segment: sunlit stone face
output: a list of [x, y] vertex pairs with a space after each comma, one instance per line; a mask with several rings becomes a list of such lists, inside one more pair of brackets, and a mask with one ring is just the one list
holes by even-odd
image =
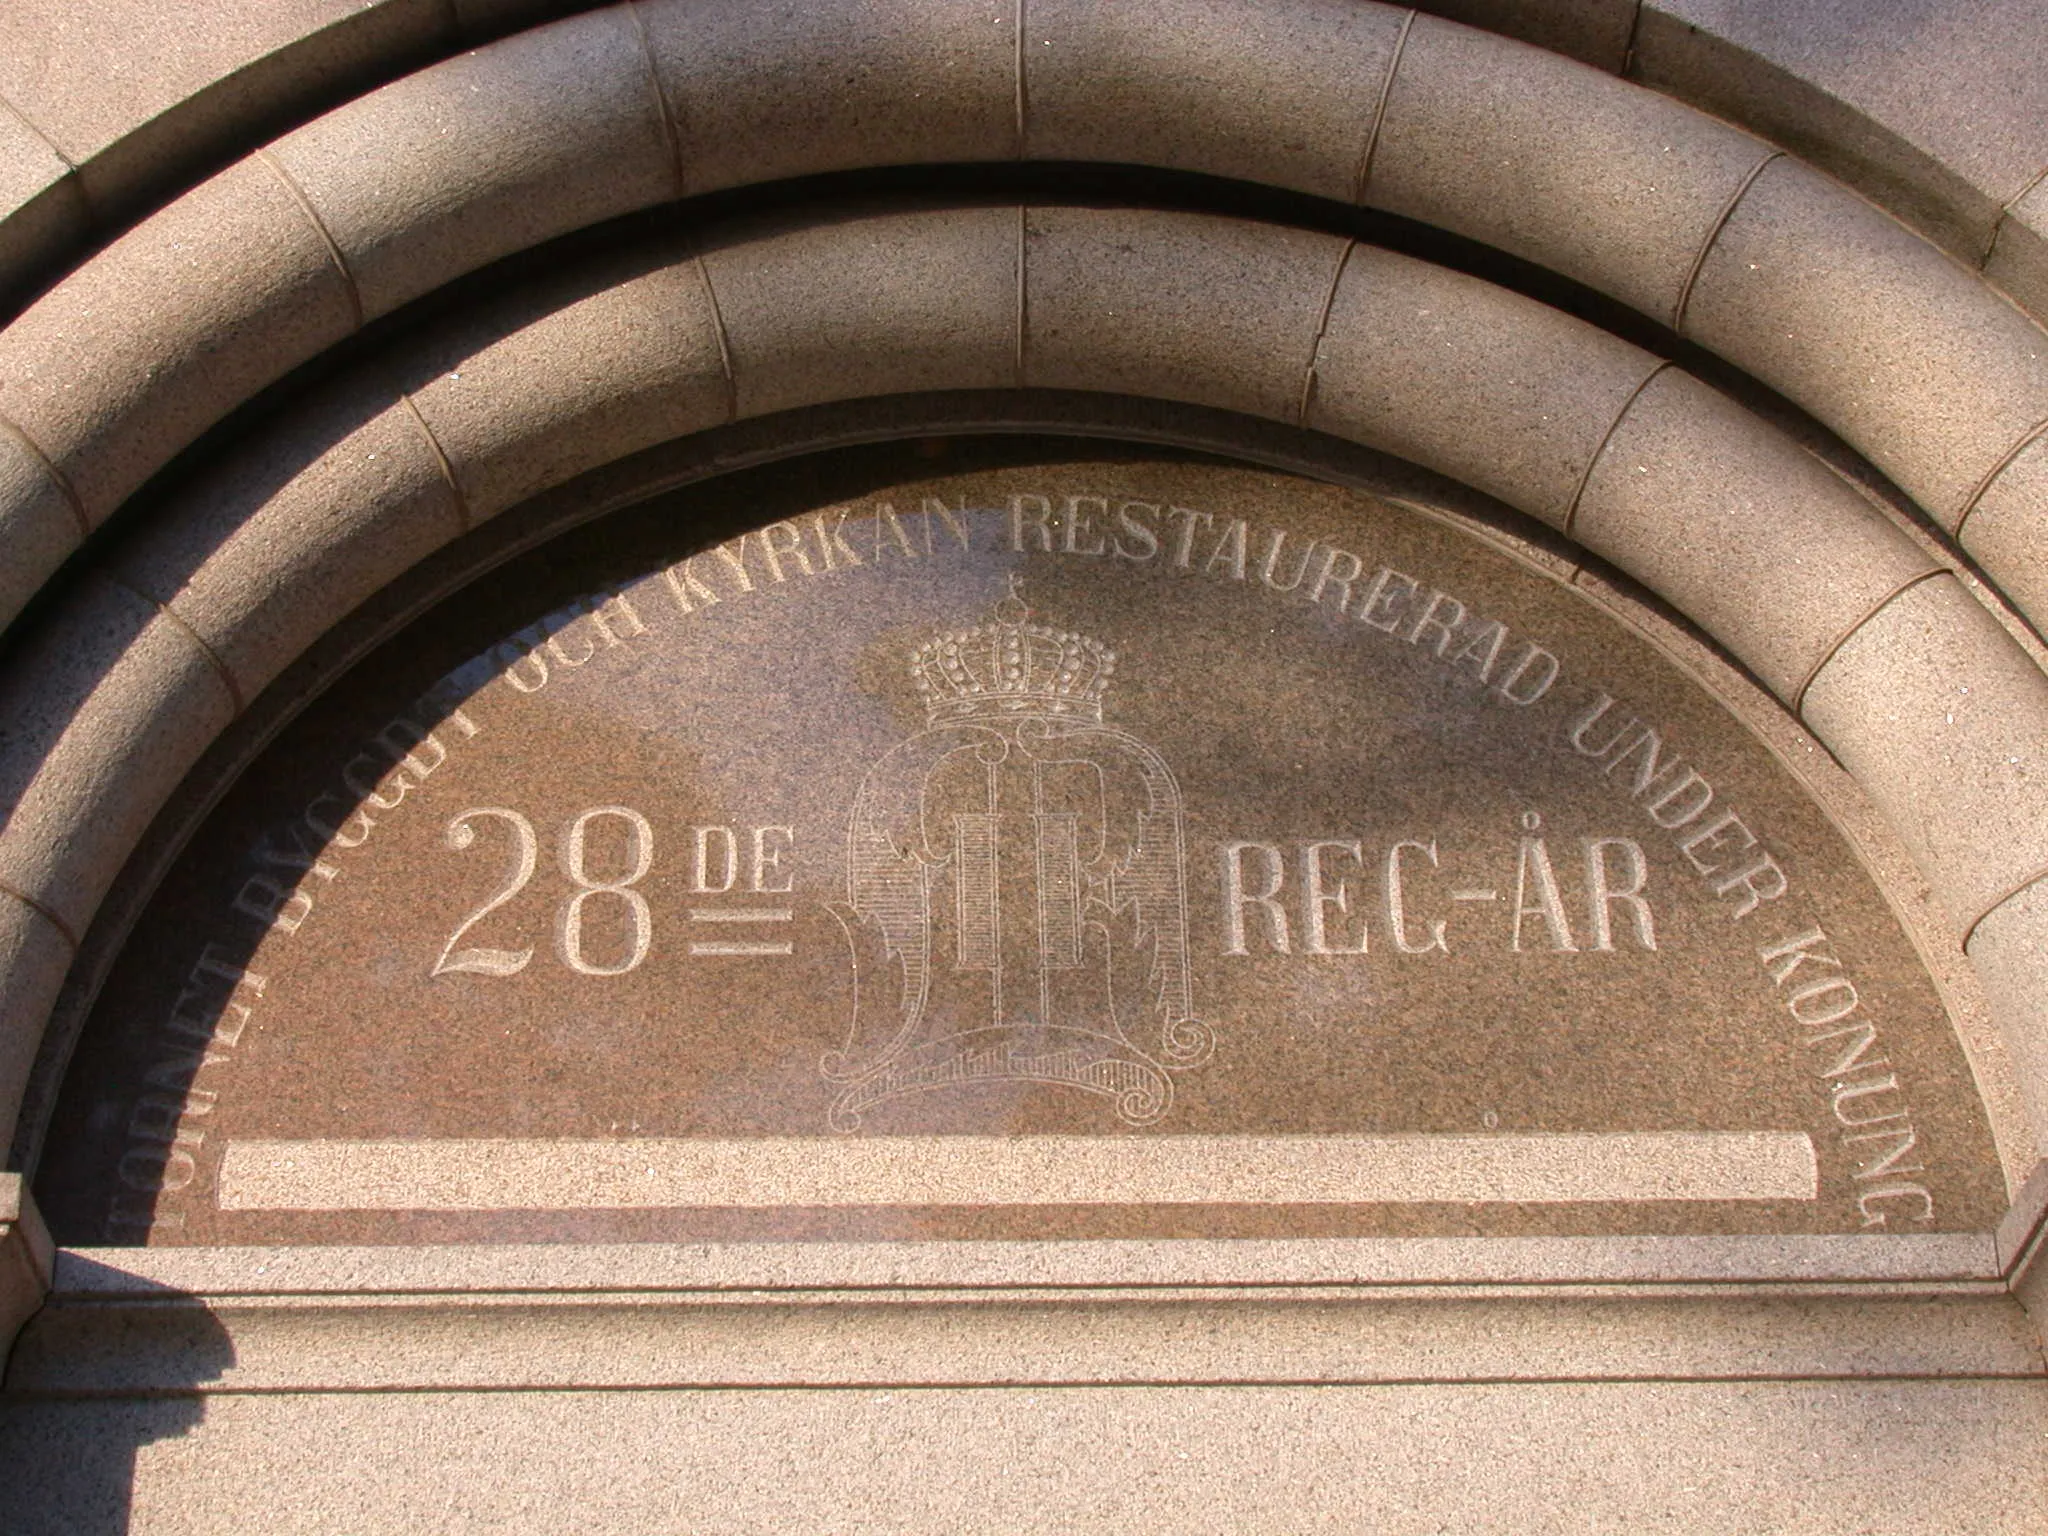
[[389, 645], [292, 726], [197, 836], [115, 969], [74, 1067], [42, 1194], [69, 1240], [133, 1242], [1950, 1231], [1986, 1225], [2004, 1204], [1986, 1125], [1941, 998], [1856, 852], [1796, 776], [1647, 632], [1571, 587], [1567, 571], [1438, 515], [1280, 474], [1159, 454], [954, 447], [937, 462], [879, 450], [736, 476], [595, 524], [474, 585]]

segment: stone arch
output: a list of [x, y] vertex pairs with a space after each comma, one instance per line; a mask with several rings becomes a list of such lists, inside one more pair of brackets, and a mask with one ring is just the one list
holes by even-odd
[[[1746, 662], [1845, 761], [1915, 853], [1995, 994], [2041, 1126], [2040, 950], [2048, 844], [2038, 763], [2048, 679], [1940, 559], [1742, 408], [1615, 338], [1488, 285], [1329, 236], [1182, 214], [999, 208], [806, 223], [727, 240], [611, 284], [460, 355], [468, 389], [427, 378], [397, 396], [343, 389], [278, 431], [321, 446], [281, 480], [256, 441], [215, 489], [107, 539], [93, 536], [156, 471], [229, 412], [379, 318], [496, 259], [624, 213], [718, 189], [867, 166], [1018, 159], [1129, 161], [1250, 181], [1403, 215], [1564, 274], [1697, 341], [1806, 408], [1891, 476], [2024, 614], [2042, 605], [2034, 535], [2048, 375], [2040, 328], [1930, 244], [1770, 146], [1633, 85], [1491, 35], [1376, 5], [1214, 6], [1163, 49], [1154, 23], [1082, 7], [1040, 52], [1009, 9], [961, 3], [865, 30], [824, 6], [769, 31], [698, 6], [647, 4], [585, 13], [411, 75], [308, 124], [190, 191], [60, 282], [0, 337], [0, 535], [10, 543], [10, 613], [69, 557], [65, 583], [9, 660], [5, 776], [13, 811], [0, 841], [5, 1085], [12, 1101], [76, 939], [155, 808], [202, 747], [315, 631], [450, 534], [604, 459], [720, 421], [837, 398], [959, 388], [1072, 388], [1184, 401], [1310, 426], [1399, 454], [1497, 495], [1644, 579]], [[1484, 457], [1444, 430], [1431, 400], [1495, 427]], [[605, 363], [557, 392], [541, 358], [581, 347]], [[1233, 104], [1192, 130], [1180, 110], [1189, 78]], [[1080, 86], [1108, 58], [1129, 82], [1112, 113]], [[816, 92], [788, 82], [847, 57]], [[1645, 480], [1611, 474], [1624, 458], [1658, 466]], [[1513, 379], [1497, 368], [1503, 344], [1528, 362]]]

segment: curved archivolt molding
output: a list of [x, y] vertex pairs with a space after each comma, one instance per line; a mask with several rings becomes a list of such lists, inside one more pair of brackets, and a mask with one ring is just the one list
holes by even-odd
[[[1806, 453], [1707, 386], [1608, 334], [1480, 281], [1333, 236], [1178, 213], [978, 207], [760, 228], [574, 277], [554, 302], [483, 316], [394, 360], [403, 387], [345, 384], [286, 419], [117, 543], [96, 540], [81, 578], [21, 641], [0, 690], [0, 1122], [11, 1120], [52, 999], [87, 923], [154, 814], [205, 747], [319, 633], [449, 539], [581, 471], [695, 430], [809, 404], [927, 390], [1050, 387], [1181, 401], [1316, 429], [1424, 464], [1541, 519], [1655, 588], [1747, 665], [1848, 767], [1915, 856], [1990, 990], [2036, 1131], [2048, 1143], [2048, 680], [1956, 578]], [[1082, 5], [1020, 80], [1008, 5], [919, 6], [919, 26], [856, 32], [837, 8], [805, 9], [773, 30], [732, 10], [657, 1], [583, 15], [409, 77], [282, 139], [137, 227], [0, 335], [0, 520], [11, 608], [175, 453], [240, 403], [373, 320], [503, 255], [626, 212], [703, 191], [856, 166], [1015, 158], [1140, 160], [1382, 207], [1491, 244], [1599, 288], [1715, 349], [1809, 408], [1913, 493], [2023, 608], [2035, 603], [2032, 475], [2047, 474], [2048, 350], [2034, 325], [1914, 236], [1805, 167], [1670, 101], [1504, 40], [1374, 5], [1216, 6], [1171, 39]], [[1107, 58], [1125, 94], [1098, 99]]]
[[1720, 354], [1809, 410], [1894, 479], [2026, 613], [2048, 615], [2048, 565], [2037, 553], [2048, 479], [2048, 336], [1970, 273], [1845, 189], [1744, 134], [1666, 98], [1555, 56], [1436, 19], [1355, 0], [1123, 8], [1038, 0], [1020, 33], [1009, 0], [798, 9], [768, 21], [749, 7], [643, 0], [542, 27], [405, 78], [289, 134], [182, 197], [77, 270], [0, 335], [0, 536], [13, 556], [0, 576], [0, 614], [10, 615], [70, 551], [201, 430], [291, 369], [446, 281], [543, 240], [682, 196], [819, 173], [892, 165], [1043, 159], [1136, 163], [1245, 180], [1407, 216], [1512, 253], [1603, 291]]
[[[14, 813], [0, 841], [0, 918], [9, 934], [7, 1092], [17, 1098], [51, 998], [101, 898], [186, 770], [250, 700], [342, 617], [461, 533], [578, 474], [663, 442], [737, 420], [836, 401], [942, 390], [1058, 388], [1182, 402], [1309, 428], [1408, 459], [1502, 499], [1636, 576], [1701, 624], [1830, 745], [1901, 834], [1962, 936], [2023, 916], [2048, 853], [2048, 808], [2027, 775], [2048, 721], [2048, 681], [1958, 581], [1859, 495], [1778, 433], [1690, 376], [1589, 325], [1466, 275], [1334, 236], [1186, 213], [973, 206], [733, 230], [695, 246], [613, 253], [544, 294], [510, 297], [303, 403], [115, 546], [30, 640], [6, 681], [0, 711], [21, 722], [0, 761]], [[2038, 1047], [2009, 1007], [2005, 1035], [2040, 1126]], [[1954, 770], [2002, 759], [2005, 767], [1974, 794]]]
[[[2038, 315], [2048, 297], [2042, 250], [2041, 162], [2048, 156], [2019, 80], [2032, 53], [2019, 13], [1963, 17], [1845, 12], [1823, 0], [1790, 0], [1763, 13], [1675, 0], [1428, 0], [1419, 7], [1637, 81], [1802, 154], [1986, 274]], [[47, 0], [0, 14], [0, 60], [15, 57], [17, 69], [0, 68], [0, 291], [48, 279], [62, 263], [284, 126], [450, 54], [594, 6], [593, 0], [361, 0], [346, 10], [294, 0], [222, 0], [197, 28], [179, 17], [176, 48], [159, 47], [166, 20], [156, 0], [111, 0], [52, 33]], [[1118, 9], [1123, 28], [1178, 33], [1213, 23], [1205, 0], [1129, 0]], [[1018, 0], [1012, 24], [1034, 34], [1055, 34], [1074, 20], [1063, 0]], [[859, 13], [868, 30], [918, 24], [929, 4], [898, 12], [870, 1]], [[751, 6], [756, 0], [697, 0], [698, 5]], [[1264, 12], [1298, 0], [1263, 0]], [[1952, 109], [1968, 93], [1967, 120]]]

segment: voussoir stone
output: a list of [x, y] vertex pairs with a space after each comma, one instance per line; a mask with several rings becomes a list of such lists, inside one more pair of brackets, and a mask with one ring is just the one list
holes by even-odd
[[80, 542], [83, 530], [73, 505], [44, 462], [16, 432], [0, 424], [0, 627], [12, 620], [44, 580]]
[[1292, 423], [1299, 419], [1316, 337], [1347, 243], [1336, 236], [1177, 213], [1033, 207], [1026, 213], [1024, 383], [1030, 386], [1119, 392], [1214, 406]]
[[1391, 87], [1364, 194], [1365, 203], [1486, 242], [1589, 284], [1660, 320], [1670, 321], [1696, 260], [1729, 199], [1770, 151], [1756, 140], [1666, 98], [1551, 54], [1429, 17], [1416, 18]]
[[1406, 458], [1470, 484], [1554, 526], [1562, 528], [1584, 474], [1617, 415], [1658, 363], [1639, 348], [1509, 290], [1412, 258], [1360, 244], [1345, 264], [1316, 353], [1314, 390], [1305, 424]]
[[862, 5], [794, 4], [765, 7], [742, 0], [645, 0], [637, 6], [675, 127], [686, 189], [691, 194], [789, 177], [876, 165], [1011, 159], [1017, 150], [1016, 7], [1011, 0], [869, 0]]
[[566, 292], [558, 283], [436, 337], [406, 369], [417, 411], [450, 463], [472, 525], [586, 470], [729, 419], [730, 397], [715, 314], [696, 260], [662, 249], [630, 262], [606, 262]]
[[677, 195], [675, 163], [640, 30], [625, 7], [614, 7], [568, 19], [452, 59], [392, 84], [283, 138], [268, 151], [301, 190], [348, 266], [367, 316], [379, 315], [501, 256]]
[[2048, 622], [2048, 434], [2031, 440], [1990, 480], [1957, 531], [1958, 542], [2017, 607], [2032, 618], [2037, 628]]
[[1787, 394], [1862, 451], [1946, 527], [1953, 528], [1980, 484], [2021, 439], [2048, 417], [2048, 334], [1930, 244], [1822, 175], [1787, 158], [1769, 164], [1745, 193], [1703, 263], [1685, 317], [1683, 332]]
[[32, 306], [0, 338], [0, 408], [65, 475], [95, 524], [188, 442], [263, 386], [356, 328], [354, 306], [324, 240], [289, 188], [261, 158], [232, 166], [129, 233]]
[[0, 885], [32, 899], [78, 935], [172, 786], [233, 717], [236, 704], [215, 663], [184, 624], [137, 594], [100, 575], [92, 578], [22, 646], [0, 692]]
[[169, 608], [200, 636], [235, 680], [244, 698], [253, 697], [331, 624], [462, 530], [464, 524], [451, 486], [419, 422], [391, 388], [355, 381], [326, 393], [238, 452], [183, 493], [113, 556], [113, 568], [127, 585]]
[[2017, 1078], [2038, 1145], [2048, 1146], [2048, 879], [2034, 882], [1985, 914], [1968, 939], [1968, 955], [1999, 1020], [2003, 1041], [2014, 1058]]
[[1990, 908], [2048, 868], [2048, 674], [2043, 673], [1956, 578], [1943, 574], [1908, 587], [1850, 636], [1818, 672], [1806, 692], [1802, 716], [1851, 773], [1902, 838], [1962, 935]]
[[1666, 369], [1649, 382], [1621, 418], [1588, 477], [1571, 529], [1573, 536], [1664, 596], [1739, 657], [1782, 701], [1797, 706], [1803, 685], [1841, 640], [1904, 584], [1935, 568], [1934, 562], [1846, 483], [1791, 440], [1708, 386], [1677, 369]]
[[[1023, 50], [1027, 156], [1041, 160], [1119, 161], [1227, 176], [1347, 202], [1354, 200], [1382, 89], [1401, 33], [1404, 13], [1390, 6], [1329, 0], [1273, 6], [1238, 0], [1134, 0], [1110, 6], [1087, 0], [1036, 0], [1027, 7]], [[1274, 133], [1275, 118], [1286, 121], [1285, 133]]]
[[[14, 1125], [52, 1004], [73, 961], [73, 945], [49, 917], [7, 891], [0, 891], [0, 975], [7, 977], [7, 986], [0, 994], [0, 1124]], [[0, 1336], [0, 1352], [5, 1350], [5, 1338]]]
[[939, 389], [1011, 387], [1017, 382], [1017, 262], [1020, 215], [1014, 207], [920, 212], [812, 223], [754, 226], [711, 240], [701, 260], [730, 348], [737, 415], [745, 417], [838, 399]]

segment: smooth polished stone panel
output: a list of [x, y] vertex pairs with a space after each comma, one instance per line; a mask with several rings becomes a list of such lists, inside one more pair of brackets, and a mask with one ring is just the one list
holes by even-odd
[[1894, 1237], [1984, 1230], [2004, 1207], [2003, 1185], [1960, 1046], [1913, 944], [1813, 792], [1622, 609], [1572, 587], [1554, 556], [1367, 493], [1166, 452], [1038, 441], [893, 444], [761, 469], [659, 497], [507, 565], [390, 642], [280, 738], [202, 830], [115, 969], [78, 1055], [41, 1178], [45, 1206], [68, 1241], [203, 1243], [1859, 1234]]

